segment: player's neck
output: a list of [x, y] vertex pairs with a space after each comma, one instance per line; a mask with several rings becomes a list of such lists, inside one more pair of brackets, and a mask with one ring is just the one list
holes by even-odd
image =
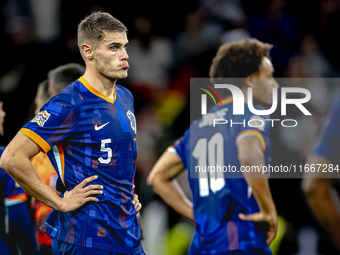
[[244, 102], [247, 103], [248, 99], [248, 89], [246, 88], [249, 88], [245, 85], [244, 84], [241, 88], [242, 91], [244, 96]]
[[116, 80], [110, 80], [97, 73], [92, 73], [91, 71], [87, 70], [86, 70], [83, 76], [83, 77], [90, 85], [103, 94], [108, 97], [112, 99], [114, 99], [115, 86]]
[[[247, 104], [248, 102], [248, 87], [245, 85], [241, 87], [242, 93], [243, 91], [244, 99], [244, 103]], [[257, 106], [262, 106], [266, 107], [269, 106], [254, 97], [252, 99], [252, 104]]]

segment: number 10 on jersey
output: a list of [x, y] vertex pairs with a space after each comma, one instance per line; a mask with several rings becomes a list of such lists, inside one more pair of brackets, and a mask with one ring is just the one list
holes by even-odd
[[225, 185], [224, 173], [215, 171], [210, 173], [208, 170], [210, 165], [215, 169], [217, 169], [215, 165], [224, 166], [224, 139], [221, 133], [215, 133], [208, 142], [207, 138], [202, 138], [198, 140], [192, 152], [192, 156], [196, 159], [199, 166], [199, 170], [198, 174], [199, 180], [199, 193], [201, 197], [209, 196], [210, 190], [214, 193], [222, 189]]

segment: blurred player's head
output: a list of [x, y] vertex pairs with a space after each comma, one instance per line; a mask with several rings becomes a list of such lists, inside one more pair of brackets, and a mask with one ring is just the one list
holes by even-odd
[[49, 84], [49, 93], [51, 97], [59, 93], [66, 87], [83, 75], [85, 71], [85, 67], [79, 64], [74, 63], [70, 63], [68, 64], [62, 65], [56, 68], [51, 70], [48, 74]]
[[40, 108], [47, 102], [50, 97], [49, 90], [49, 81], [50, 80], [46, 79], [39, 84], [38, 87], [35, 99], [35, 107], [36, 105], [35, 111], [35, 115], [39, 113]]
[[107, 13], [101, 12], [95, 12], [88, 16], [83, 20], [82, 20], [78, 26], [78, 46], [86, 65], [87, 70], [89, 69], [92, 75], [99, 75], [111, 80], [121, 79], [127, 77], [128, 63], [127, 64], [128, 56], [126, 51], [126, 47], [128, 43], [127, 36], [127, 29], [124, 24]]
[[3, 109], [3, 102], [1, 101], [1, 97], [0, 99], [0, 136], [3, 136], [4, 134], [4, 129], [3, 125], [6, 114], [4, 110]]
[[270, 51], [273, 45], [261, 42], [256, 39], [250, 39], [248, 40], [238, 41], [222, 45], [219, 49], [211, 65], [209, 74], [213, 83], [219, 83], [224, 78], [245, 78], [244, 83], [238, 85], [244, 88], [249, 87], [253, 87], [253, 98], [259, 100], [264, 103], [270, 104], [272, 100], [272, 91], [273, 87], [279, 87], [273, 76], [274, 69], [270, 57]]

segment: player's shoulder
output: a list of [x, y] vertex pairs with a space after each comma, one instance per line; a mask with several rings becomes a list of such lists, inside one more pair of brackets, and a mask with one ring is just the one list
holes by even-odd
[[133, 100], [133, 96], [132, 94], [127, 88], [120, 85], [116, 84], [116, 93], [120, 93], [122, 95], [126, 95], [132, 98]]

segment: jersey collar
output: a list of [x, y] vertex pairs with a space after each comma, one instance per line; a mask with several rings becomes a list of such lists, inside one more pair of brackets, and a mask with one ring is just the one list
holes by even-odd
[[79, 81], [92, 93], [101, 98], [113, 104], [115, 102], [116, 98], [116, 89], [118, 88], [115, 88], [114, 95], [114, 99], [112, 99], [100, 92], [91, 85], [82, 77], [81, 77], [77, 80]]

